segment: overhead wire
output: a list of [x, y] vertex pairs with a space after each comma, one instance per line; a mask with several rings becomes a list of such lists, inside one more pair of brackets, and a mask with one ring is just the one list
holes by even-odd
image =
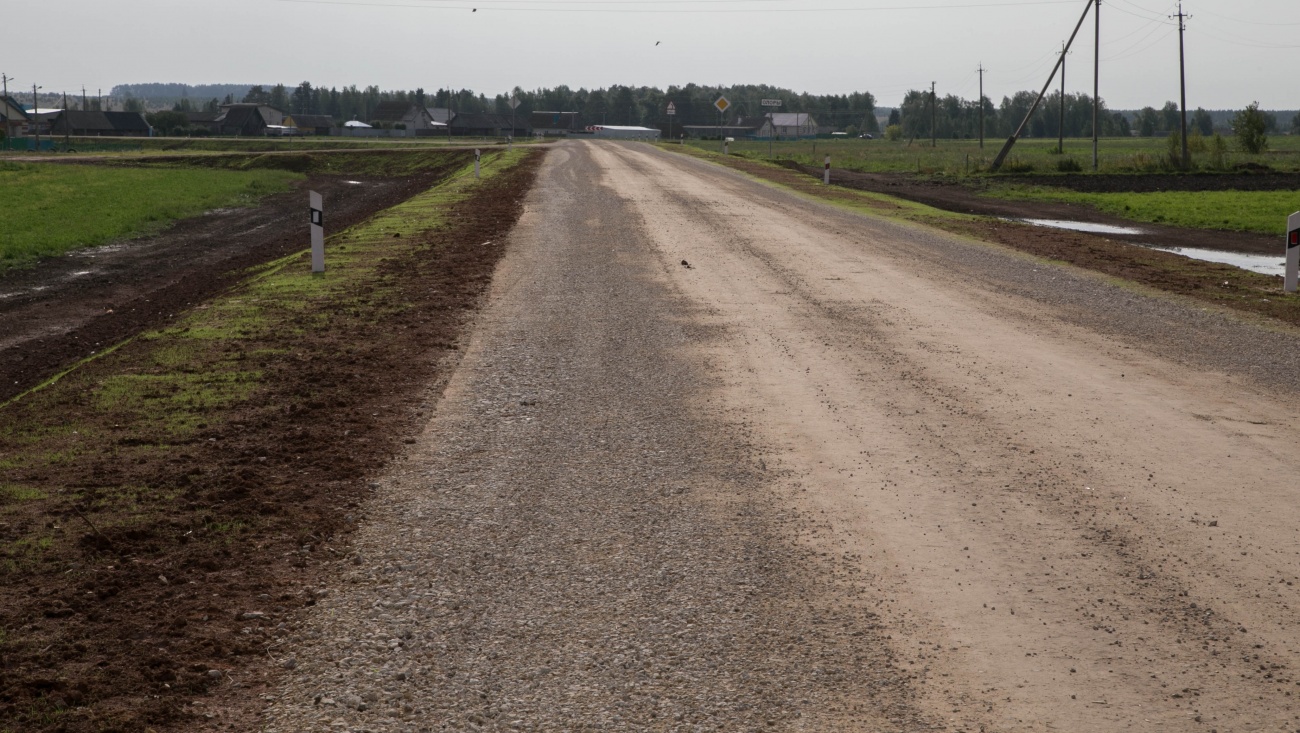
[[[1076, 4], [1077, 0], [1008, 0], [999, 2], [897, 6], [793, 8], [686, 9], [663, 9], [608, 7], [531, 7], [519, 4], [524, 0], [493, 0], [493, 2], [514, 2], [508, 7], [495, 7], [491, 9], [513, 12], [556, 13], [653, 14], [721, 14], [883, 12], [891, 11], [982, 9], [1004, 7], [1063, 5]], [[274, 0], [285, 3], [369, 7], [378, 8], [405, 8], [427, 10], [479, 10], [479, 4], [469, 5], [416, 4], [384, 2], [368, 2], [352, 0]], [[644, 0], [624, 4], [655, 4], [674, 0]], [[609, 0], [587, 0], [593, 4], [608, 4]], [[563, 0], [540, 0], [568, 4], [574, 4]]]

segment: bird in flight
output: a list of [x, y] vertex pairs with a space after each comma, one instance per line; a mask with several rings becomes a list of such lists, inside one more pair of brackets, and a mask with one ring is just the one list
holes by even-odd
[[658, 41], [655, 44], [655, 46], [661, 45], [659, 44], [662, 42]]

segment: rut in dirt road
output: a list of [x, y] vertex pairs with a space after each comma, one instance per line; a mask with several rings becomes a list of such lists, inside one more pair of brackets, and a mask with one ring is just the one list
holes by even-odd
[[351, 557], [291, 652], [296, 667], [267, 716], [268, 730], [531, 730], [1216, 731], [1295, 730], [1300, 596], [1300, 512], [1294, 504], [1298, 423], [1276, 407], [1300, 390], [1300, 337], [953, 236], [842, 212], [704, 163], [642, 145], [577, 143], [552, 150], [497, 275], [493, 300], [423, 441], [388, 474]]
[[832, 563], [786, 541], [787, 534], [816, 529], [813, 520], [774, 510], [766, 468], [751, 452], [744, 425], [707, 404], [720, 385], [692, 347], [711, 338], [688, 305], [665, 286], [657, 255], [623, 199], [598, 183], [600, 171], [582, 147], [551, 151], [495, 281], [494, 297], [427, 433], [410, 455], [386, 476], [350, 558], [291, 650], [276, 650], [294, 668], [282, 693], [266, 714], [266, 730], [816, 730], [913, 730], [928, 726], [913, 708], [910, 675], [900, 670], [856, 578], [843, 575], [840, 556]]

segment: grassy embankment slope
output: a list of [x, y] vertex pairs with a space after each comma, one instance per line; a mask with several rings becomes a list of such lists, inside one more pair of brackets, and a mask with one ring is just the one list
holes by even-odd
[[196, 215], [212, 208], [247, 205], [268, 194], [288, 190], [290, 183], [302, 175], [284, 170], [233, 171], [172, 168], [139, 169], [86, 166], [0, 163], [0, 210], [4, 215], [4, 226], [0, 228], [0, 270], [26, 265], [41, 257], [57, 255], [76, 248], [106, 244], [115, 239], [145, 233], [175, 219]]

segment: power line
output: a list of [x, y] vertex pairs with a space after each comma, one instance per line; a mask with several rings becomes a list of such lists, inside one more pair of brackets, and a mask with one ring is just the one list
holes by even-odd
[[[687, 10], [667, 9], [640, 9], [601, 7], [578, 8], [568, 7], [531, 7], [515, 5], [507, 7], [497, 7], [492, 9], [511, 12], [559, 13], [648, 14], [741, 14], [764, 13], [822, 13], [981, 9], [1007, 7], [1062, 5], [1075, 5], [1077, 0], [1023, 0], [1016, 2], [1001, 2], [966, 4], [939, 4], [919, 6], [897, 6], [818, 8], [764, 8]], [[477, 10], [480, 5], [423, 5], [380, 2], [355, 2], [348, 0], [274, 0], [285, 3], [329, 5], [383, 8], [406, 8], [426, 10]], [[518, 2], [518, 0], [495, 0], [499, 2]], [[557, 3], [566, 0], [552, 0]], [[664, 0], [646, 0], [651, 2]]]

